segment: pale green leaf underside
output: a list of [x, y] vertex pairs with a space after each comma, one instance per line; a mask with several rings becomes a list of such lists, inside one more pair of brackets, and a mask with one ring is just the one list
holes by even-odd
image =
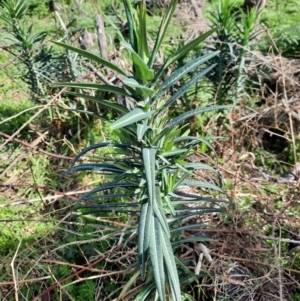
[[107, 100], [101, 98], [86, 94], [71, 92], [66, 92], [67, 94], [86, 99], [96, 102], [99, 104], [103, 105], [108, 108], [113, 109], [115, 110], [126, 114], [128, 111], [129, 110], [125, 107]]
[[84, 89], [98, 90], [99, 91], [109, 92], [122, 95], [129, 97], [131, 97], [131, 93], [130, 95], [128, 92], [121, 88], [111, 85], [106, 85], [87, 83], [80, 83], [82, 84], [76, 83], [67, 83], [63, 82], [61, 83], [53, 83], [52, 86], [60, 86], [73, 88]]
[[169, 239], [166, 235], [162, 229], [160, 229], [160, 233], [162, 238], [161, 241], [161, 246], [164, 257], [168, 278], [168, 281], [171, 289], [172, 295], [172, 300], [177, 301], [181, 301], [181, 295], [180, 284], [179, 282], [177, 269], [171, 244]]
[[235, 107], [232, 105], [215, 105], [217, 106], [213, 106], [201, 108], [184, 113], [175, 118], [166, 125], [166, 127], [173, 127], [177, 125], [183, 121], [189, 118], [199, 114], [208, 112], [212, 111], [229, 109]]
[[132, 88], [136, 90], [135, 91], [136, 95], [145, 98], [151, 96], [154, 92], [154, 90], [145, 86], [139, 84], [135, 79], [131, 78], [127, 78], [123, 80], [124, 85]]
[[149, 244], [149, 237], [150, 225], [152, 213], [152, 209], [148, 201], [146, 201], [146, 202], [142, 204], [139, 222], [138, 231], [138, 258], [140, 266], [141, 278], [144, 280], [146, 276], [146, 267], [148, 254]]
[[188, 82], [181, 87], [177, 92], [173, 94], [171, 98], [166, 102], [163, 108], [165, 109], [166, 108], [173, 104], [173, 103], [183, 95], [185, 94], [188, 89], [194, 85], [198, 81], [206, 74], [216, 66], [216, 64], [214, 64], [212, 65], [196, 75]]
[[222, 189], [218, 186], [207, 182], [195, 180], [184, 180], [182, 184], [185, 185], [192, 187], [194, 186], [197, 187], [202, 188], [206, 188], [218, 191], [222, 193], [225, 193], [223, 189]]
[[145, 134], [148, 129], [151, 129], [151, 127], [141, 124], [137, 124], [137, 137], [138, 141], [141, 141], [144, 137]]
[[81, 55], [82, 56], [89, 59], [94, 62], [105, 66], [114, 71], [127, 77], [128, 75], [127, 73], [116, 65], [92, 53], [88, 51], [83, 50], [79, 48], [59, 42], [52, 42], [55, 44], [64, 48], [68, 50], [70, 50]]
[[171, 20], [177, 5], [178, 1], [179, 0], [172, 0], [169, 5], [162, 19], [159, 30], [157, 34], [157, 36], [155, 44], [149, 61], [148, 64], [148, 65], [151, 69], [153, 65], [155, 60], [156, 55], [160, 48], [162, 42], [165, 36], [169, 24]]
[[111, 129], [113, 129], [122, 128], [129, 125], [147, 118], [152, 115], [155, 111], [144, 112], [142, 109], [138, 108], [136, 108], [120, 118], [113, 123], [112, 122]]
[[160, 223], [156, 217], [152, 215], [151, 222], [151, 229], [149, 235], [149, 246], [150, 258], [154, 274], [156, 285], [157, 290], [160, 298], [160, 300], [165, 300], [165, 275], [163, 259], [163, 252], [161, 242], [162, 244], [161, 232], [162, 232]]
[[218, 51], [199, 57], [187, 63], [176, 71], [165, 80], [163, 85], [158, 93], [154, 96], [156, 98], [155, 99], [159, 97], [169, 88], [177, 82], [184, 76], [189, 72], [193, 70], [208, 60], [215, 56], [220, 52]]
[[147, 185], [148, 199], [151, 205], [152, 207], [155, 201], [155, 161], [156, 149], [152, 148], [143, 148], [142, 153], [144, 169], [147, 182]]
[[218, 29], [219, 28], [214, 28], [209, 31], [198, 37], [187, 44], [181, 48], [180, 48], [173, 54], [167, 59], [165, 63], [156, 74], [152, 84], [154, 84], [157, 82], [164, 70], [173, 63], [185, 55], [190, 51], [194, 49], [197, 45], [203, 41]]

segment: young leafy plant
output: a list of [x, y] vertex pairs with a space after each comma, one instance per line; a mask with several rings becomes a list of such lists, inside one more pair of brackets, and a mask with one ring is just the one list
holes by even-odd
[[0, 16], [6, 27], [6, 31], [1, 32], [1, 38], [4, 44], [3, 49], [15, 57], [14, 63], [18, 66], [18, 75], [29, 87], [32, 94], [36, 100], [41, 101], [44, 96], [49, 92], [49, 84], [67, 77], [70, 81], [73, 77], [72, 74], [66, 70], [71, 70], [75, 73], [74, 67], [72, 66], [71, 61], [67, 54], [58, 54], [53, 48], [46, 45], [46, 38], [50, 31], [34, 32], [34, 24], [27, 21], [27, 13], [30, 8], [30, 1], [26, 0], [7, 0], [0, 2], [1, 11]]
[[[121, 117], [111, 121], [111, 127], [117, 137], [114, 141], [104, 142], [89, 146], [77, 155], [68, 173], [80, 171], [95, 171], [105, 175], [109, 181], [105, 184], [92, 190], [81, 199], [90, 202], [84, 208], [91, 208], [91, 212], [98, 214], [109, 211], [140, 215], [137, 228], [138, 240], [138, 255], [139, 273], [142, 280], [148, 279], [146, 284], [137, 296], [137, 300], [146, 300], [156, 292], [161, 301], [169, 299], [176, 301], [181, 300], [181, 285], [177, 268], [179, 262], [174, 254], [174, 250], [184, 242], [178, 234], [186, 228], [200, 227], [197, 223], [186, 225], [182, 224], [183, 219], [209, 212], [221, 212], [220, 203], [225, 202], [198, 195], [193, 195], [177, 192], [180, 186], [192, 186], [207, 190], [223, 193], [222, 189], [217, 185], [196, 180], [195, 170], [205, 170], [214, 172], [213, 168], [203, 163], [188, 163], [187, 158], [195, 152], [198, 144], [203, 143], [211, 147], [205, 140], [189, 135], [186, 124], [189, 118], [198, 114], [219, 110], [228, 109], [223, 105], [199, 108], [195, 110], [186, 112], [171, 120], [168, 115], [168, 110], [187, 90], [212, 69], [213, 65], [200, 72], [172, 95], [168, 95], [169, 88], [175, 84], [184, 76], [217, 55], [218, 51], [193, 59], [164, 79], [167, 68], [186, 54], [215, 31], [214, 29], [190, 42], [177, 51], [155, 72], [153, 65], [178, 1], [172, 0], [163, 17], [153, 49], [147, 44], [146, 4], [142, 0], [137, 10], [133, 9], [129, 0], [123, 0], [129, 29], [129, 42], [123, 40], [122, 44], [130, 56], [132, 65], [131, 70], [124, 70], [110, 62], [89, 52], [59, 42], [55, 43], [90, 60], [95, 64], [100, 64], [115, 72], [122, 81], [122, 88], [112, 85], [88, 83], [60, 83], [56, 85], [85, 90], [90, 89], [118, 94], [125, 98], [130, 98], [135, 106], [131, 110], [113, 102], [83, 93], [77, 93], [78, 96], [89, 99], [118, 113]], [[105, 150], [108, 155], [94, 161], [76, 166], [77, 160], [88, 153], [99, 149]], [[210, 203], [211, 207], [198, 206], [203, 202]], [[116, 202], [109, 202], [108, 199], [121, 200]], [[187, 204], [194, 204], [191, 208]], [[155, 282], [151, 281], [153, 275]], [[123, 291], [121, 297], [127, 292]]]
[[213, 58], [212, 62], [217, 64], [216, 65], [208, 77], [214, 82], [215, 97], [218, 104], [224, 104], [226, 99], [236, 102], [242, 91], [247, 78], [245, 72], [245, 61], [251, 41], [255, 39], [261, 32], [260, 30], [254, 30], [259, 13], [258, 11], [253, 8], [245, 12], [240, 8], [238, 8], [236, 2], [228, 0], [220, 0], [214, 9], [210, 13], [210, 19], [213, 27], [219, 27], [213, 38], [213, 47], [210, 47], [209, 52], [217, 49], [219, 50], [219, 54]]

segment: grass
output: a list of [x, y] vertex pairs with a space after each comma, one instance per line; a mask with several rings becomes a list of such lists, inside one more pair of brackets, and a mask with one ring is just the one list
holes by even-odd
[[[9, 107], [13, 106], [12, 100], [20, 99], [20, 100], [24, 101], [29, 98], [29, 92], [28, 88], [19, 78], [15, 76], [18, 72], [17, 68], [14, 65], [10, 64], [5, 68], [1, 68], [0, 73], [1, 79], [0, 92], [0, 103], [3, 109], [4, 104]], [[9, 54], [3, 51], [2, 50], [0, 57], [0, 64], [2, 67], [13, 60], [13, 57]]]
[[[70, 165], [70, 161], [47, 156], [36, 150], [29, 151], [15, 141], [0, 149], [0, 165], [2, 171], [25, 150], [25, 156], [19, 160], [0, 181], [0, 230], [0, 292], [5, 300], [15, 300], [13, 280], [23, 283], [18, 290], [18, 299], [24, 301], [31, 300], [38, 294], [43, 292], [52, 285], [59, 283], [62, 288], [51, 290], [53, 300], [61, 300], [64, 296], [68, 300], [98, 300], [113, 300], [114, 294], [124, 283], [126, 278], [120, 271], [131, 263], [135, 255], [129, 244], [126, 249], [109, 258], [107, 250], [114, 250], [114, 244], [119, 237], [113, 233], [130, 226], [124, 216], [110, 215], [100, 218], [79, 216], [73, 209], [76, 197], [80, 196], [79, 191], [88, 189], [90, 185], [102, 180], [95, 175], [81, 175], [69, 177], [63, 181], [60, 176]], [[254, 276], [265, 279], [274, 272], [274, 261], [279, 260], [287, 273], [292, 273], [294, 283], [299, 281], [300, 258], [298, 252], [289, 253], [292, 243], [284, 242], [280, 243], [271, 237], [299, 242], [299, 189], [297, 184], [282, 184], [265, 182], [256, 179], [256, 175], [241, 172], [242, 163], [254, 164], [260, 168], [274, 170], [274, 175], [280, 175], [293, 160], [291, 153], [287, 162], [283, 162], [274, 155], [258, 148], [246, 149], [228, 139], [214, 144], [222, 149], [223, 145], [227, 145], [225, 152], [219, 159], [219, 169], [225, 179], [225, 188], [236, 204], [236, 210], [227, 217], [221, 216], [211, 223], [217, 227], [221, 225], [239, 230], [254, 230], [270, 238], [255, 238], [256, 245], [268, 249], [268, 253], [257, 251], [250, 243], [244, 247], [254, 249], [247, 254], [247, 258], [237, 250], [242, 242], [237, 233], [233, 231], [226, 235], [218, 234], [218, 245], [208, 245], [219, 250], [226, 247], [227, 255], [245, 260], [264, 261], [268, 264], [263, 270], [259, 264]], [[26, 85], [15, 76], [17, 68], [11, 64], [0, 72], [1, 81], [0, 96], [0, 131], [11, 136], [40, 108], [31, 100]], [[293, 28], [300, 20], [299, 6], [295, 1], [289, 5], [276, 1], [270, 1], [269, 7], [261, 14], [261, 21], [268, 25], [281, 51], [287, 49], [290, 53], [295, 44], [291, 38], [287, 40], [290, 31], [299, 40], [297, 33]], [[84, 135], [81, 140], [74, 138], [70, 143], [63, 135], [59, 137], [49, 134], [40, 146], [47, 151], [71, 157], [92, 140], [99, 141], [111, 135], [109, 129], [100, 122], [89, 127], [90, 136]], [[37, 137], [37, 132], [47, 130], [52, 123], [49, 110], [25, 128], [17, 138], [30, 143]], [[36, 31], [47, 29], [56, 30], [54, 19], [47, 13], [44, 4], [35, 8], [30, 19], [34, 22]], [[167, 53], [170, 38], [184, 36], [175, 18], [165, 44]], [[218, 131], [226, 137], [230, 136], [227, 131], [237, 131], [228, 125], [225, 129], [218, 125], [207, 127], [212, 135], [219, 136]], [[111, 12], [111, 1], [101, 1], [101, 11], [108, 16]], [[155, 31], [159, 20], [159, 16], [150, 17], [149, 32]], [[50, 197], [74, 191], [74, 197], [66, 196], [43, 202], [42, 198]], [[12, 58], [1, 50], [0, 57], [0, 66], [4, 65]], [[243, 163], [237, 159], [248, 152], [254, 152], [255, 160], [246, 159]], [[78, 22], [78, 26], [92, 26], [94, 21], [85, 17]], [[290, 300], [300, 300], [299, 293], [291, 284]], [[86, 1], [83, 8], [88, 12], [94, 12], [96, 3], [91, 6]], [[125, 19], [119, 2], [115, 2], [114, 6], [121, 18]], [[78, 132], [83, 132], [84, 128], [75, 119], [73, 123]], [[260, 49], [267, 49], [270, 44], [267, 39], [261, 44]], [[115, 35], [115, 30], [108, 25], [107, 32], [109, 36]], [[62, 108], [53, 106], [53, 112], [59, 111], [60, 116], [64, 116]], [[82, 265], [88, 268], [77, 277], [75, 272], [79, 272]], [[94, 260], [104, 257], [109, 260], [93, 264]], [[111, 20], [117, 24], [121, 21], [113, 15], [110, 15]], [[224, 254], [219, 253], [214, 257], [219, 262]], [[219, 275], [226, 271], [225, 266], [220, 265]], [[203, 121], [199, 120], [198, 128], [205, 128]], [[24, 200], [26, 204], [6, 205]], [[109, 276], [111, 268], [120, 273]], [[7, 138], [1, 137], [0, 143], [5, 142]], [[111, 239], [99, 240], [106, 235]], [[272, 275], [271, 279], [277, 279], [278, 275]], [[12, 265], [17, 276], [13, 276]], [[280, 14], [273, 8], [278, 7]], [[32, 199], [41, 200], [32, 203]], [[74, 276], [63, 282], [70, 275]], [[141, 284], [135, 281], [137, 287]]]
[[[1, 254], [4, 255], [9, 254], [16, 247], [16, 243], [22, 241], [26, 243], [30, 243], [34, 242], [37, 238], [41, 237], [46, 233], [53, 228], [53, 224], [46, 224], [41, 222], [33, 223], [30, 217], [38, 215], [38, 208], [29, 208], [25, 205], [19, 205], [17, 209], [13, 207], [1, 208], [1, 213], [0, 217], [1, 221], [1, 235], [0, 239]], [[12, 200], [7, 196], [1, 200], [1, 205], [8, 204]]]

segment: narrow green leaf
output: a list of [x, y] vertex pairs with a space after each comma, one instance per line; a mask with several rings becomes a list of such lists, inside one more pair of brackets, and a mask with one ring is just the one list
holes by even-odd
[[155, 289], [155, 282], [151, 282], [150, 280], [150, 282], [144, 285], [143, 286], [140, 291], [139, 293], [134, 300], [137, 301], [146, 301], [151, 300], [150, 297], [151, 297], [150, 293], [151, 295]]
[[214, 173], [217, 173], [217, 171], [213, 168], [210, 166], [206, 164], [200, 163], [188, 163], [183, 166], [187, 169], [202, 170], [206, 170], [210, 171]]
[[161, 189], [159, 185], [156, 185], [155, 189], [156, 201], [153, 205], [153, 211], [154, 213], [161, 225], [161, 227], [165, 232], [168, 237], [170, 237], [170, 232], [167, 220], [162, 206], [163, 206], [161, 198], [161, 193], [160, 189]]
[[201, 138], [193, 136], [183, 136], [175, 139], [174, 140], [175, 143], [179, 143], [185, 141], [190, 141], [192, 142], [183, 145], [183, 147], [188, 148], [191, 146], [198, 145], [196, 144], [202, 143], [206, 145], [212, 151], [216, 157], [217, 159], [218, 157], [218, 156], [215, 150], [209, 142], [208, 143], [206, 136], [205, 138]]
[[108, 68], [124, 76], [128, 77], [129, 75], [124, 71], [116, 65], [92, 53], [88, 51], [83, 50], [67, 44], [59, 42], [53, 42], [53, 43], [66, 49], [74, 52], [79, 54], [84, 57], [89, 59], [96, 63], [103, 65]]
[[145, 201], [141, 206], [141, 211], [139, 220], [138, 231], [138, 258], [140, 266], [140, 271], [142, 280], [144, 280], [146, 276], [147, 259], [148, 255], [149, 247], [149, 234], [151, 222], [152, 214], [152, 209], [148, 201]]
[[105, 122], [106, 122], [110, 123], [111, 121], [111, 120], [103, 116], [96, 113], [94, 112], [96, 111], [90, 111], [86, 109], [81, 109], [83, 110], [73, 108], [67, 109], [69, 108], [65, 108], [65, 111], [69, 111], [73, 113], [76, 112], [74, 113], [78, 113], [82, 114], [81, 113], [85, 115], [89, 115], [95, 117], [96, 117], [101, 120]]
[[97, 103], [102, 105], [107, 108], [109, 108], [122, 113], [126, 113], [130, 111], [125, 107], [121, 105], [114, 103], [108, 100], [104, 100], [104, 99], [86, 94], [71, 92], [67, 91], [69, 92], [63, 92], [69, 95], [74, 95], [72, 96], [80, 97], [84, 99], [90, 100]]
[[130, 278], [123, 287], [122, 291], [121, 292], [118, 297], [119, 301], [120, 300], [123, 298], [133, 285], [135, 285], [135, 284], [140, 273], [140, 271], [136, 271]]
[[169, 208], [172, 215], [174, 216], [176, 215], [174, 207], [171, 201], [169, 196], [167, 194], [163, 199]]
[[[130, 207], [135, 207], [139, 208], [140, 206], [140, 204], [138, 203], [106, 203], [100, 204], [96, 203], [98, 204], [89, 204], [84, 207], [92, 207], [102, 209], [107, 209], [111, 210], [111, 208], [115, 208]], [[116, 194], [111, 194], [111, 196], [118, 195]]]
[[159, 206], [154, 204], [153, 209], [153, 213], [154, 211], [155, 216], [159, 222], [161, 227], [168, 237], [170, 237], [170, 232], [169, 228], [168, 223], [163, 210], [162, 207]]
[[173, 54], [169, 57], [164, 65], [164, 69], [176, 61], [178, 61], [181, 57], [185, 56], [188, 52], [196, 48], [196, 46], [202, 42], [218, 30], [218, 27], [215, 27], [198, 37], [193, 40], [187, 44], [180, 48]]
[[109, 92], [122, 95], [129, 97], [133, 96], [127, 92], [123, 89], [112, 85], [104, 85], [88, 83], [80, 83], [82, 84], [76, 83], [67, 83], [63, 82], [61, 83], [54, 83], [50, 85], [52, 86], [56, 86], [56, 87], [60, 86], [67, 87], [82, 89], [89, 89], [101, 91]]
[[[95, 196], [85, 197], [85, 200], [97, 200], [105, 198], [109, 199], [110, 198], [122, 198], [126, 197], [128, 200], [128, 198], [132, 198], [136, 196], [138, 194], [132, 193], [109, 193], [107, 194], [99, 194]], [[130, 203], [130, 206], [135, 206], [135, 204], [134, 203]], [[127, 204], [125, 203], [121, 203], [125, 206]], [[110, 203], [108, 203], [107, 206], [110, 206]], [[78, 202], [79, 202], [79, 200], [75, 200]], [[137, 205], [139, 205], [138, 203]]]
[[134, 78], [131, 77], [123, 79], [123, 82], [124, 84], [133, 88], [140, 87], [146, 87], [144, 86], [139, 84]]
[[118, 168], [114, 165], [105, 163], [100, 164], [98, 163], [85, 163], [87, 164], [83, 164], [73, 167], [67, 172], [66, 175], [70, 173], [72, 173], [80, 171], [98, 171], [114, 173], [121, 173], [125, 172], [123, 170]]
[[[178, 178], [173, 187], [173, 191], [177, 189], [179, 186], [184, 185], [182, 184], [184, 181], [188, 176], [188, 174], [183, 174], [182, 176]], [[169, 195], [171, 195], [170, 192]]]
[[130, 146], [127, 145], [110, 142], [106, 142], [102, 143], [94, 144], [82, 150], [74, 159], [72, 163], [71, 168], [75, 165], [79, 158], [91, 151], [99, 148], [110, 147], [119, 148], [124, 151], [128, 150], [129, 151], [132, 153], [139, 153]]
[[135, 92], [135, 93], [138, 97], [142, 97], [144, 99], [152, 95], [155, 91], [152, 89], [145, 86], [139, 84], [135, 79], [131, 78], [127, 78], [123, 80], [124, 85], [127, 87], [133, 88]]
[[152, 215], [151, 222], [151, 226], [149, 236], [149, 247], [150, 257], [155, 279], [156, 285], [157, 290], [161, 301], [165, 301], [165, 276], [163, 258], [163, 252], [161, 243], [162, 243], [161, 233], [165, 233], [161, 228], [160, 223], [156, 217]]
[[201, 108], [184, 113], [175, 118], [166, 125], [166, 127], [173, 127], [177, 125], [186, 119], [202, 113], [204, 113], [212, 111], [229, 109], [235, 107], [232, 105], [215, 105], [217, 106], [213, 106]]
[[137, 140], [139, 141], [143, 140], [145, 134], [148, 129], [151, 129], [151, 127], [141, 124], [137, 124]]
[[178, 169], [184, 173], [189, 175], [192, 176], [195, 174], [191, 171], [185, 168], [186, 167], [181, 164], [176, 163], [175, 165]]
[[[130, 215], [136, 215], [138, 214], [138, 210], [123, 209], [111, 208], [102, 208], [98, 209], [97, 207], [89, 205], [81, 205], [76, 208], [80, 209], [90, 209], [88, 212], [88, 213], [92, 215], [99, 215], [99, 213], [109, 213], [118, 214], [118, 213]], [[87, 212], [85, 212], [84, 213], [86, 216]]]
[[138, 108], [136, 108], [120, 118], [113, 123], [112, 122], [111, 129], [113, 129], [122, 128], [129, 125], [147, 118], [152, 115], [155, 111], [153, 110], [148, 112], [144, 112], [142, 109]]
[[214, 240], [210, 238], [198, 237], [192, 237], [194, 238], [189, 238], [183, 239], [176, 241], [175, 240], [172, 244], [173, 247], [178, 247], [184, 244], [192, 242], [207, 242], [212, 241]]
[[135, 77], [141, 81], [148, 80], [152, 80], [154, 76], [154, 70], [149, 68], [142, 58], [139, 56], [131, 46], [131, 45], [124, 41], [122, 41], [121, 44], [128, 50], [132, 57], [134, 67]]
[[152, 207], [155, 202], [155, 196], [156, 198], [155, 191], [155, 161], [156, 149], [152, 148], [143, 148], [142, 151], [143, 162], [147, 185], [148, 191], [147, 189], [148, 194], [148, 198], [151, 205]]
[[156, 99], [165, 93], [166, 90], [177, 82], [185, 75], [199, 66], [215, 56], [220, 52], [218, 51], [212, 53], [202, 56], [201, 56], [187, 63], [176, 71], [165, 80], [163, 85], [161, 88], [154, 97]]
[[152, 95], [153, 95], [154, 92], [155, 91], [149, 88], [145, 87], [139, 88], [138, 86], [136, 89], [136, 94], [138, 97], [139, 98], [143, 101], [149, 102], [148, 101], [149, 97]]
[[[207, 137], [201, 138], [194, 136], [184, 136], [176, 138], [174, 140], [175, 143], [179, 143], [185, 141], [189, 141], [193, 142], [194, 141], [198, 143], [204, 143], [204, 142], [208, 143], [207, 140], [208, 140]], [[191, 142], [187, 143], [190, 144], [190, 143]]]
[[174, 150], [167, 152], [162, 153], [161, 156], [166, 157], [164, 158], [168, 157], [171, 157], [176, 156], [180, 154], [184, 153], [188, 151], [188, 149], [178, 149]]
[[176, 51], [176, 52], [169, 57], [165, 63], [159, 70], [156, 74], [154, 79], [153, 80], [152, 84], [154, 85], [158, 80], [163, 72], [165, 70], [173, 63], [178, 60], [192, 50], [195, 49], [196, 46], [202, 42], [213, 33], [217, 30], [218, 30], [218, 27], [212, 29], [200, 36], [196, 38]]
[[[211, 65], [211, 66], [200, 72], [196, 75], [188, 82], [181, 87], [180, 89], [175, 92], [172, 96], [165, 104], [162, 109], [165, 109], [170, 106], [178, 99], [183, 95], [185, 94], [187, 90], [197, 82], [206, 74], [216, 66], [216, 64]], [[159, 114], [159, 113], [160, 112], [156, 113]]]
[[218, 199], [206, 197], [204, 197], [198, 194], [191, 194], [183, 193], [175, 192], [177, 193], [172, 192], [168, 195], [172, 198], [172, 202], [175, 206], [176, 205], [182, 204], [180, 205], [191, 203], [201, 202], [205, 202], [213, 204], [224, 203], [228, 204], [231, 202], [228, 200]]
[[144, 1], [140, 1], [139, 9], [138, 9], [139, 29], [140, 44], [139, 46], [138, 53], [142, 58], [144, 62], [148, 61], [150, 54], [147, 39], [148, 34], [147, 31], [147, 25], [146, 21], [147, 13], [146, 2]]
[[129, 34], [130, 43], [135, 51], [138, 51], [137, 32], [137, 28], [134, 16], [134, 11], [132, 6], [129, 0], [123, 0], [126, 16], [128, 24]]
[[161, 240], [161, 247], [163, 254], [167, 272], [168, 277], [168, 281], [170, 285], [172, 294], [172, 300], [175, 301], [181, 301], [181, 293], [180, 284], [178, 276], [178, 272], [176, 266], [174, 255], [170, 241], [170, 240], [166, 235], [162, 229], [158, 229], [160, 230]]
[[169, 5], [164, 15], [160, 25], [159, 32], [158, 30], [156, 41], [150, 58], [148, 64], [149, 68], [152, 68], [154, 63], [155, 59], [157, 53], [160, 48], [162, 42], [164, 38], [169, 24], [171, 20], [177, 5], [178, 1], [179, 0], [172, 0]]
[[150, 69], [149, 69], [140, 56], [139, 57], [136, 53], [132, 53], [132, 57], [134, 65], [134, 69], [135, 77], [142, 81], [148, 80], [152, 80], [154, 76], [154, 70]]
[[[161, 155], [158, 155], [158, 158], [166, 164], [169, 165], [171, 165], [171, 162], [166, 159]], [[159, 164], [160, 164], [159, 160], [158, 163]]]
[[225, 193], [224, 190], [219, 187], [218, 186], [207, 182], [195, 180], [186, 180], [181, 184], [185, 185], [193, 187], [193, 186], [202, 188], [206, 188], [219, 191], [219, 192], [224, 193]]
[[[198, 232], [194, 231], [196, 235], [197, 232], [201, 233], [201, 229], [206, 228], [213, 227], [208, 224], [200, 223], [195, 223], [193, 224], [189, 224], [182, 226], [174, 228], [171, 232], [174, 233], [179, 232], [183, 232], [183, 231], [192, 229], [193, 230], [198, 230], [196, 231]], [[213, 229], [210, 231], [213, 232]]]
[[196, 215], [200, 215], [215, 212], [219, 212], [224, 210], [219, 208], [214, 208], [202, 207], [198, 206], [198, 207], [189, 208], [180, 210], [176, 210], [176, 215], [178, 216], [184, 214], [191, 215], [189, 216]]
[[[187, 284], [192, 284], [190, 283], [195, 282], [199, 287], [200, 288], [199, 280], [199, 276], [195, 274], [192, 270], [189, 269], [187, 264], [185, 260], [182, 260], [176, 256], [175, 257], [176, 264], [180, 266], [180, 270], [181, 270], [185, 273], [183, 274], [189, 275], [186, 277], [191, 277]], [[183, 284], [182, 279], [180, 279], [181, 286]], [[204, 279], [203, 278], [208, 275], [206, 274], [200, 279]], [[195, 300], [191, 300], [189, 301], [193, 301]], [[186, 301], [188, 301], [187, 299]]]
[[103, 185], [92, 190], [83, 195], [80, 199], [80, 200], [84, 200], [90, 196], [97, 193], [102, 191], [109, 190], [117, 188], [134, 188], [138, 186], [136, 184], [128, 183], [121, 183], [111, 182], [111, 183]]

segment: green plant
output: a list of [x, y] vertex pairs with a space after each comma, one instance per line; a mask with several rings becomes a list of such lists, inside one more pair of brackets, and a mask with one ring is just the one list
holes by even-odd
[[268, 8], [262, 14], [261, 18], [261, 22], [265, 24], [268, 28], [271, 36], [266, 37], [259, 43], [259, 47], [262, 51], [269, 52], [271, 47], [273, 52], [277, 54], [279, 52], [284, 56], [290, 58], [299, 58], [300, 50], [300, 37], [299, 32], [300, 26], [300, 8], [299, 1], [291, 1], [287, 6], [285, 2], [275, 1], [269, 1]]
[[[129, 44], [123, 37], [121, 44], [128, 52], [132, 65], [131, 71], [127, 71], [108, 61], [89, 52], [58, 42], [56, 44], [75, 52], [97, 64], [103, 65], [115, 72], [122, 78], [123, 87], [86, 83], [60, 83], [55, 85], [85, 90], [89, 89], [113, 93], [121, 95], [125, 101], [130, 99], [133, 107], [131, 110], [123, 106], [104, 99], [91, 96], [86, 93], [69, 93], [95, 102], [118, 113], [120, 117], [112, 121], [111, 129], [115, 130], [116, 140], [94, 144], [81, 151], [76, 157], [71, 168], [67, 174], [79, 171], [91, 171], [100, 173], [106, 177], [107, 183], [95, 188], [84, 196], [81, 201], [85, 200], [87, 204], [79, 207], [84, 209], [83, 213], [96, 214], [108, 212], [139, 215], [138, 226], [129, 232], [138, 233], [138, 257], [139, 271], [133, 275], [134, 280], [139, 274], [142, 280], [146, 280], [146, 284], [136, 296], [137, 300], [146, 300], [157, 291], [160, 300], [182, 300], [180, 286], [189, 282], [190, 276], [188, 270], [175, 254], [175, 250], [185, 242], [180, 233], [185, 229], [201, 226], [192, 220], [194, 216], [210, 212], [222, 212], [221, 204], [225, 201], [196, 194], [183, 193], [177, 190], [182, 186], [194, 186], [204, 190], [224, 193], [220, 186], [197, 180], [194, 170], [216, 171], [210, 166], [203, 163], [188, 163], [187, 158], [195, 152], [198, 144], [203, 143], [212, 148], [204, 139], [188, 135], [186, 120], [198, 114], [219, 110], [228, 109], [224, 105], [208, 107], [201, 107], [195, 110], [186, 112], [171, 120], [167, 111], [187, 90], [212, 69], [213, 65], [199, 72], [172, 95], [168, 95], [169, 89], [188, 73], [217, 55], [218, 51], [191, 60], [164, 79], [169, 66], [184, 56], [213, 33], [214, 29], [183, 46], [170, 56], [159, 70], [153, 71], [154, 62], [177, 4], [177, 0], [172, 0], [162, 19], [154, 47], [150, 50], [147, 39], [146, 4], [143, 0], [135, 11], [128, 0], [123, 0], [129, 29]], [[101, 157], [84, 164], [76, 165], [78, 159], [88, 153], [97, 150], [104, 150]], [[130, 281], [119, 297], [123, 297], [134, 281]], [[189, 225], [182, 224], [182, 220], [188, 217], [192, 219]], [[166, 291], [166, 278], [169, 285]], [[101, 119], [108, 121], [103, 115]], [[210, 204], [207, 208], [203, 203]], [[196, 205], [190, 208], [188, 204]]]
[[[0, 100], [0, 119], [1, 117], [0, 126], [0, 131], [5, 133], [10, 134], [20, 128], [30, 117], [30, 112], [37, 108], [32, 106], [34, 105], [27, 99], [24, 99], [17, 102], [10, 99]], [[17, 116], [14, 118], [15, 114]]]
[[213, 38], [213, 42], [212, 46], [209, 50], [219, 50], [219, 54], [213, 58], [212, 63], [216, 63], [216, 65], [212, 71], [208, 74], [208, 77], [214, 84], [213, 88], [215, 97], [218, 104], [237, 102], [243, 89], [246, 78], [247, 79], [245, 71], [245, 60], [249, 47], [250, 41], [254, 39], [259, 32], [254, 33], [255, 24], [257, 19], [258, 13], [255, 9], [250, 9], [249, 11], [245, 12], [238, 8], [235, 1], [227, 0], [222, 1], [220, 0], [215, 8], [210, 13], [209, 19], [211, 20], [213, 27], [218, 27], [216, 34]]
[[29, 24], [26, 20], [26, 14], [30, 6], [27, 1], [19, 0], [6, 0], [0, 4], [2, 6], [1, 19], [3, 20], [7, 30], [6, 32], [2, 32], [1, 36], [5, 42], [4, 50], [15, 56], [15, 62], [18, 67], [18, 75], [25, 83], [29, 85], [30, 89], [34, 96], [38, 97], [46, 95], [47, 88], [52, 81], [62, 80], [62, 78], [73, 78], [71, 74], [66, 71], [69, 70], [69, 62], [65, 54], [59, 54], [54, 51], [52, 47], [48, 47], [44, 45], [48, 32], [46, 31], [35, 33], [33, 27], [33, 23]]
[[275, 39], [277, 48], [282, 54], [284, 56], [291, 58], [299, 58], [300, 54], [300, 37], [299, 33], [300, 29], [300, 23], [298, 20], [292, 24], [283, 26], [274, 31], [273, 38]]

